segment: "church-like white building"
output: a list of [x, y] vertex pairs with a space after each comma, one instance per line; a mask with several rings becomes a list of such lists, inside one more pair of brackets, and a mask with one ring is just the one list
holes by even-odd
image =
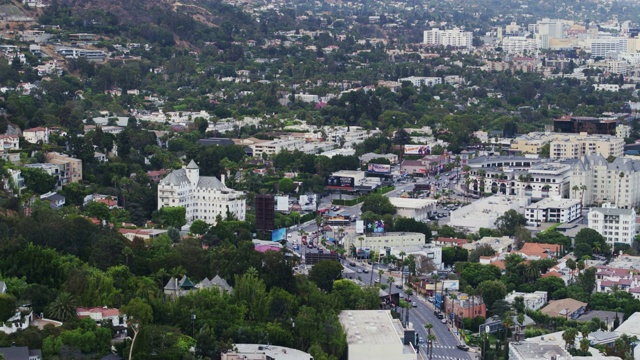
[[196, 220], [201, 220], [215, 225], [218, 214], [224, 219], [228, 212], [232, 214], [239, 220], [245, 221], [246, 211], [246, 201], [242, 192], [231, 189], [224, 185], [224, 175], [221, 181], [214, 177], [199, 176], [199, 166], [192, 160], [186, 167], [173, 171], [160, 181], [158, 188], [158, 208], [181, 206], [186, 208], [186, 220], [188, 224]]

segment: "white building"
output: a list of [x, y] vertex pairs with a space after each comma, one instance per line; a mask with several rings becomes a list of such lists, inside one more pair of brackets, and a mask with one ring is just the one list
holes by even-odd
[[522, 297], [524, 301], [525, 308], [534, 311], [541, 309], [547, 302], [547, 291], [536, 291], [532, 293], [528, 293], [520, 292], [513, 291], [505, 297], [505, 301], [510, 304], [514, 303], [516, 297]]
[[438, 77], [429, 77], [409, 76], [411, 77], [399, 78], [397, 81], [401, 83], [407, 81], [411, 83], [415, 87], [419, 88], [423, 86], [431, 87], [442, 83], [442, 78]]
[[417, 352], [413, 345], [415, 338], [415, 332], [410, 323], [408, 328], [403, 327], [401, 321], [392, 317], [390, 310], [344, 310], [339, 315], [339, 320], [346, 334], [348, 347], [348, 360], [416, 360]]
[[349, 249], [352, 245], [359, 249], [370, 249], [378, 252], [382, 251], [384, 253], [385, 247], [392, 248], [402, 248], [410, 246], [423, 246], [426, 242], [425, 234], [420, 233], [402, 232], [390, 232], [386, 233], [370, 233], [357, 237], [345, 237], [345, 241], [344, 248]]
[[263, 153], [269, 155], [273, 155], [277, 154], [283, 150], [293, 151], [304, 147], [306, 143], [306, 139], [302, 138], [290, 137], [283, 139], [278, 139], [256, 143], [250, 146], [253, 152], [253, 157], [261, 157]]
[[412, 218], [418, 221], [422, 221], [427, 220], [430, 215], [436, 210], [437, 200], [433, 199], [419, 199], [395, 197], [390, 197], [389, 200], [393, 206], [397, 207], [397, 215], [408, 218]]
[[582, 208], [581, 201], [577, 199], [564, 199], [557, 197], [546, 198], [536, 203], [530, 205], [526, 207], [525, 216], [527, 220], [527, 225], [532, 226], [539, 226], [543, 223], [547, 222], [558, 223], [567, 223], [578, 219], [581, 215]]
[[617, 243], [632, 245], [636, 234], [636, 214], [634, 208], [626, 209], [619, 209], [609, 204], [603, 204], [603, 208], [591, 208], [588, 214], [588, 227], [596, 231], [606, 238], [608, 244], [613, 245]]
[[456, 227], [464, 228], [470, 231], [475, 232], [482, 228], [495, 228], [495, 221], [506, 212], [512, 209], [523, 215], [526, 207], [530, 202], [530, 197], [508, 196], [496, 195], [480, 199], [466, 206], [460, 208], [451, 212], [449, 225]]
[[78, 317], [83, 318], [90, 318], [96, 322], [106, 326], [106, 323], [110, 323], [114, 326], [126, 326], [127, 318], [126, 314], [121, 315], [119, 310], [114, 308], [109, 308], [105, 307], [83, 308], [77, 308], [76, 310]]
[[571, 187], [577, 186], [580, 190], [570, 192], [572, 198], [581, 199], [584, 205], [600, 204], [610, 202], [614, 204], [619, 208], [628, 208], [640, 206], [640, 161], [618, 156], [611, 164], [602, 155], [596, 154], [581, 157], [574, 165], [571, 176]]
[[20, 150], [19, 143], [19, 137], [16, 135], [0, 135], [0, 150], [7, 152], [13, 150]]
[[591, 42], [591, 57], [594, 58], [598, 57], [605, 58], [609, 55], [612, 55], [620, 53], [626, 53], [627, 51], [628, 39], [623, 37], [617, 37], [613, 38], [593, 39]]
[[273, 345], [253, 344], [234, 344], [233, 349], [221, 354], [221, 360], [263, 360], [267, 359], [276, 360], [313, 360], [313, 357], [309, 354], [299, 350], [291, 348]]
[[199, 175], [199, 168], [193, 160], [184, 168], [173, 171], [158, 183], [158, 208], [182, 206], [186, 208], [186, 219], [189, 224], [195, 220], [202, 220], [210, 224], [215, 224], [217, 215], [226, 218], [229, 213], [239, 220], [245, 221], [246, 209], [246, 201], [242, 192], [228, 188], [224, 183], [224, 175], [220, 181], [215, 177], [205, 177]]
[[50, 130], [44, 127], [38, 127], [34, 128], [27, 129], [23, 131], [23, 136], [27, 142], [34, 144], [41, 142], [45, 144], [49, 142], [49, 138]]
[[629, 138], [631, 134], [631, 128], [629, 125], [619, 124], [616, 127], [616, 136], [619, 138], [626, 139], [624, 138]]
[[509, 252], [512, 248], [514, 244], [514, 240], [507, 236], [501, 237], [485, 237], [475, 242], [464, 244], [463, 243], [462, 248], [472, 251], [483, 245], [488, 245], [498, 254]]
[[448, 46], [466, 48], [472, 48], [473, 32], [463, 31], [459, 29], [441, 30], [437, 28], [432, 28], [434, 29], [424, 31], [424, 44], [431, 45], [442, 46], [446, 47]]
[[502, 46], [503, 51], [509, 54], [515, 54], [534, 53], [537, 49], [537, 42], [535, 39], [529, 38], [522, 36], [510, 36], [502, 39], [501, 48]]

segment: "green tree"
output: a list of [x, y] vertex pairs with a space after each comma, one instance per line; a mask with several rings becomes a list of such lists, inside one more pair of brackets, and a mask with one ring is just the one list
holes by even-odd
[[180, 206], [175, 207], [163, 207], [153, 213], [153, 218], [154, 222], [166, 227], [173, 227], [179, 229], [186, 224], [186, 208]]
[[334, 281], [341, 278], [342, 269], [342, 265], [338, 262], [334, 261], [325, 260], [319, 262], [313, 266], [309, 273], [309, 279], [317, 285], [321, 289], [327, 292], [331, 292], [333, 285]]
[[89, 216], [101, 220], [105, 220], [109, 222], [111, 218], [111, 215], [108, 207], [105, 203], [93, 201], [87, 205], [85, 210]]
[[295, 190], [295, 184], [292, 179], [288, 178], [282, 178], [278, 183], [278, 188], [280, 193], [286, 194], [290, 194], [294, 192]]
[[571, 328], [566, 329], [562, 335], [563, 340], [565, 341], [567, 349], [568, 348], [574, 348], [575, 346], [575, 340], [578, 334], [578, 330], [575, 328], [569, 327]]
[[55, 189], [56, 183], [56, 179], [43, 170], [35, 168], [23, 168], [21, 172], [24, 178], [24, 181], [27, 188], [37, 194], [44, 194], [51, 191]]
[[0, 323], [6, 321], [10, 318], [15, 315], [16, 311], [16, 299], [14, 296], [7, 294], [0, 294]]
[[515, 210], [511, 209], [506, 212], [502, 215], [496, 219], [495, 224], [498, 230], [502, 235], [507, 236], [514, 236], [518, 227], [526, 225], [526, 218]]
[[129, 321], [136, 323], [140, 325], [152, 323], [153, 319], [153, 308], [142, 299], [136, 297], [132, 299], [125, 305], [120, 308], [120, 313], [127, 315]]
[[367, 196], [363, 202], [361, 209], [362, 213], [371, 212], [375, 214], [382, 215], [389, 214], [393, 215], [396, 214], [397, 210], [395, 206], [393, 206], [389, 200], [389, 198], [383, 195], [374, 193]]
[[494, 303], [499, 300], [503, 300], [507, 294], [507, 290], [505, 284], [498, 280], [490, 280], [482, 282], [478, 286], [478, 291], [482, 296], [485, 303], [488, 309], [492, 309]]
[[206, 234], [210, 227], [210, 225], [204, 221], [198, 219], [193, 222], [190, 227], [190, 233], [198, 235], [202, 235]]

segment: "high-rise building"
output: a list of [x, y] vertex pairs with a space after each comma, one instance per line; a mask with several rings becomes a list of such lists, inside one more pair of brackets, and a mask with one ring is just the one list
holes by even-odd
[[625, 53], [627, 52], [628, 44], [628, 38], [620, 37], [613, 38], [593, 39], [591, 43], [591, 57], [594, 58], [598, 57], [605, 58], [612, 55], [612, 54]]
[[264, 232], [274, 230], [275, 226], [274, 221], [275, 217], [274, 202], [274, 196], [267, 194], [261, 194], [256, 196], [255, 200], [256, 218], [256, 230], [259, 232]]

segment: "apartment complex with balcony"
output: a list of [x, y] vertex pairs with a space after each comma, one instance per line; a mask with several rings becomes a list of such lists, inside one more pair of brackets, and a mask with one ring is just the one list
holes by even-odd
[[424, 36], [423, 43], [428, 45], [441, 46], [447, 47], [448, 46], [466, 48], [472, 48], [473, 33], [468, 31], [463, 31], [459, 29], [441, 30], [437, 28], [432, 28], [434, 29], [424, 31]]
[[82, 160], [71, 157], [67, 155], [55, 152], [50, 152], [45, 155], [47, 162], [48, 163], [56, 165], [59, 167], [59, 177], [62, 185], [81, 181], [83, 177]]
[[625, 244], [632, 245], [636, 234], [636, 214], [634, 208], [626, 209], [620, 209], [610, 204], [605, 204], [600, 208], [591, 208], [588, 214], [588, 227], [596, 231], [606, 238], [607, 243], [613, 246], [615, 244]]
[[624, 139], [610, 135], [589, 135], [586, 133], [578, 134], [566, 134], [566, 136], [558, 136], [550, 142], [550, 157], [554, 159], [576, 159], [584, 155], [595, 153], [602, 155], [606, 158], [610, 156], [617, 157], [622, 156], [624, 152]]
[[527, 225], [534, 226], [539, 226], [543, 223], [549, 222], [554, 223], [567, 223], [576, 220], [581, 216], [582, 208], [580, 200], [574, 199], [564, 199], [557, 197], [546, 198], [536, 203], [528, 205], [525, 212], [525, 217], [527, 221]]

